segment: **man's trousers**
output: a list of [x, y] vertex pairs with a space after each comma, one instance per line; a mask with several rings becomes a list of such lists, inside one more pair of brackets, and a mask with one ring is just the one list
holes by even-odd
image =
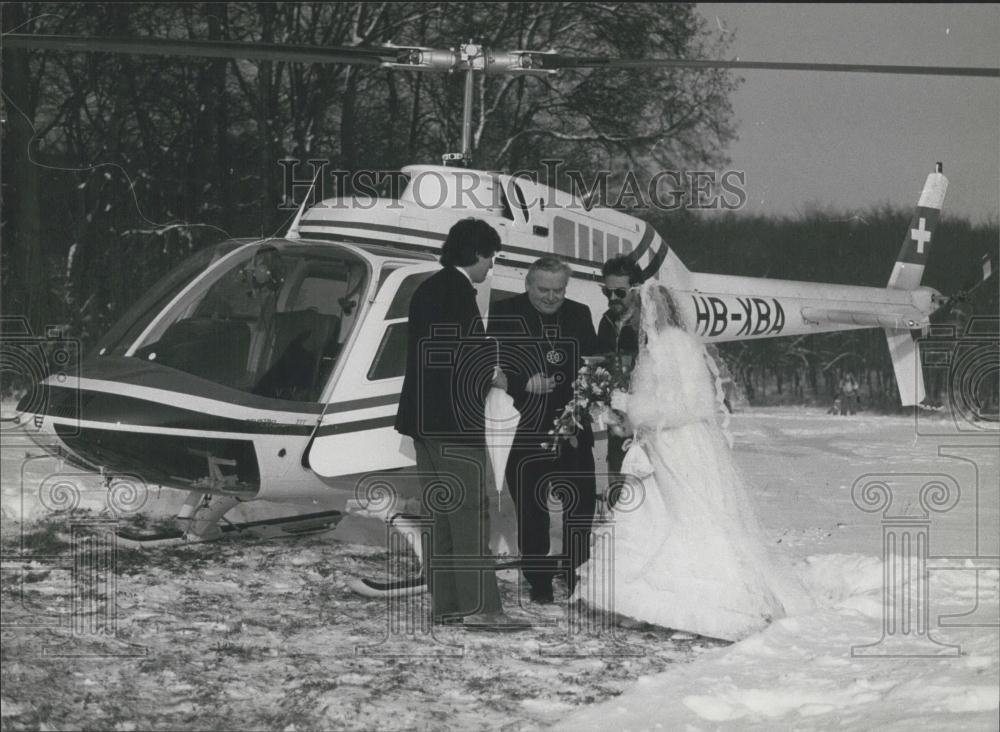
[[424, 568], [432, 598], [433, 616], [435, 620], [472, 614], [497, 612], [501, 610], [493, 559], [488, 546], [489, 536], [488, 507], [484, 493], [488, 459], [483, 446], [460, 445], [444, 440], [426, 438], [414, 440], [418, 468], [423, 491], [422, 499], [425, 513], [433, 517], [431, 551], [424, 556]]

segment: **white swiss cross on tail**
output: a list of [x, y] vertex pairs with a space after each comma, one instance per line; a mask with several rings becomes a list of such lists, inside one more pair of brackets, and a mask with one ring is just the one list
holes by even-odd
[[927, 178], [915, 212], [912, 218], [888, 284], [889, 288], [911, 290], [919, 286], [930, 249], [934, 231], [938, 222], [948, 183], [947, 178], [941, 173], [939, 164], [937, 172], [930, 174]]
[[926, 219], [923, 217], [919, 217], [918, 228], [910, 230], [910, 235], [917, 245], [917, 254], [924, 254], [924, 245], [930, 241], [931, 237], [931, 232], [925, 228], [925, 223]]

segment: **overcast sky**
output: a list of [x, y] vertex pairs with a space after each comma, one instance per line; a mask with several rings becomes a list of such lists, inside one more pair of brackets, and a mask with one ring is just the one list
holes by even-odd
[[[752, 213], [793, 215], [816, 203], [854, 212], [883, 201], [902, 206], [915, 205], [927, 173], [941, 160], [950, 182], [944, 212], [981, 221], [997, 217], [1000, 202], [1000, 79], [749, 70], [740, 72], [746, 81], [732, 99], [740, 139], [729, 146], [732, 167], [746, 172], [749, 197], [746, 210]], [[735, 33], [730, 55], [742, 60], [973, 66], [1000, 66], [1000, 5], [886, 5], [698, 4], [698, 9], [713, 26]]]

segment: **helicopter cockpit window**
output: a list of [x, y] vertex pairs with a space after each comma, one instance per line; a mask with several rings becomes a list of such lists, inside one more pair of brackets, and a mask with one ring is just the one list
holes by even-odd
[[203, 285], [159, 323], [132, 355], [190, 373], [226, 386], [270, 398], [300, 401], [317, 401], [357, 317], [368, 280], [367, 266], [358, 256], [334, 246], [278, 246], [266, 244], [240, 258]]

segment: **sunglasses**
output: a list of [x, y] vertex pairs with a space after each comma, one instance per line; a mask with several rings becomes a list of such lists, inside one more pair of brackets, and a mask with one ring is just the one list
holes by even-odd
[[607, 287], [602, 287], [602, 292], [609, 300], [615, 297], [623, 300], [629, 292], [628, 288], [617, 288], [611, 289]]

